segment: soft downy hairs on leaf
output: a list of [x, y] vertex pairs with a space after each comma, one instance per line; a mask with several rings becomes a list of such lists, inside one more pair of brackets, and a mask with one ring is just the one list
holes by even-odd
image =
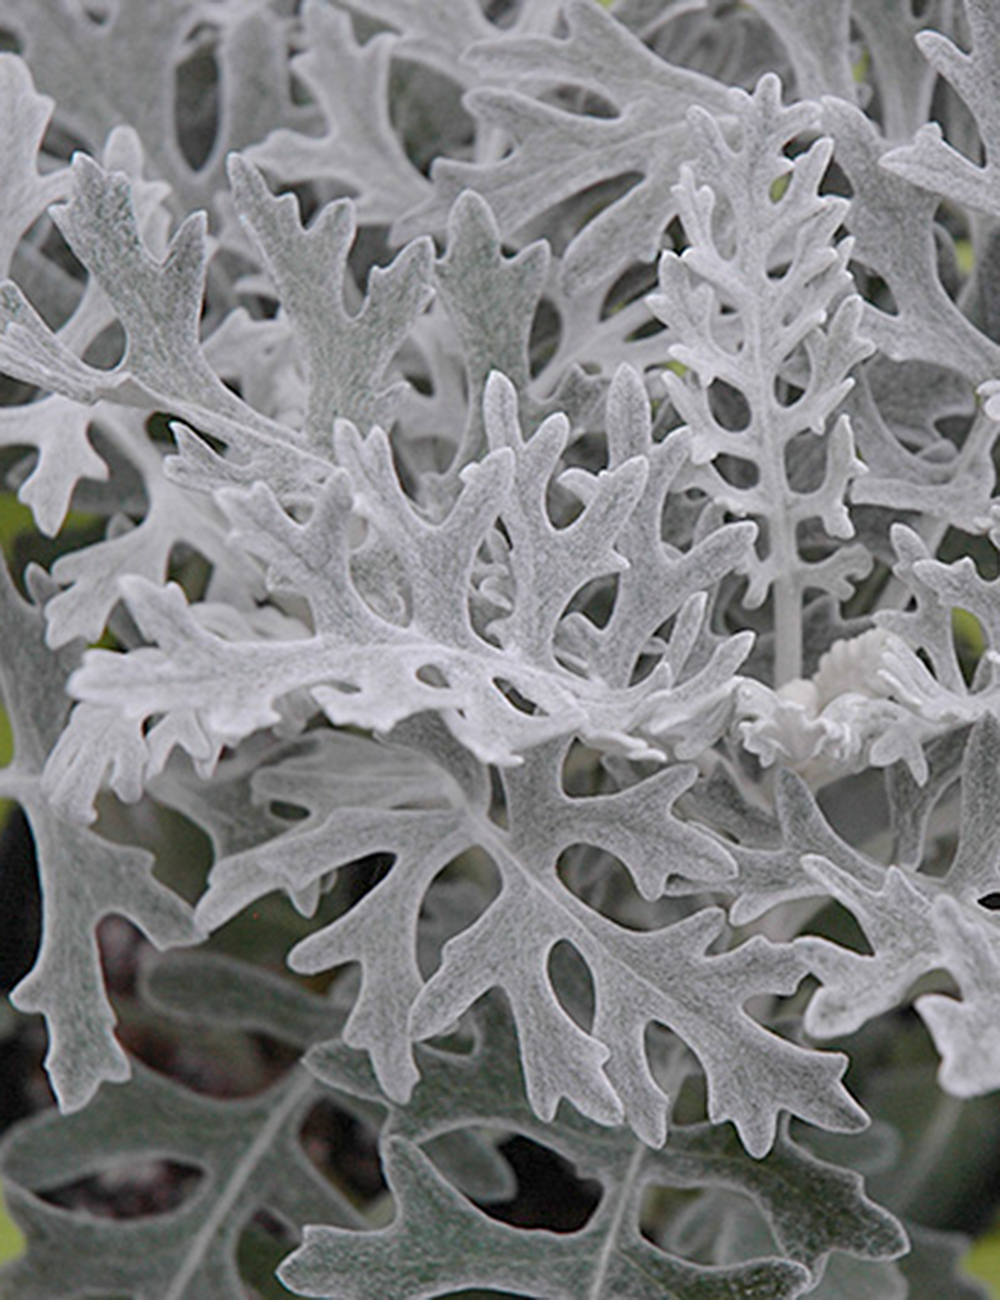
[[0, 952], [27, 949], [35, 896], [41, 936], [32, 957], [8, 964], [0, 1180], [27, 1247], [0, 1270], [0, 1295], [26, 1299], [241, 1300], [282, 1294], [411, 1300], [479, 1293], [573, 1300], [983, 1296], [962, 1268], [963, 1232], [982, 1233], [995, 1206], [1000, 1075], [1000, 664], [996, 112], [1000, 28], [984, 0], [876, 1], [529, 0], [211, 0], [168, 6], [11, 0], [0, 20], [0, 544], [0, 702], [9, 732], [0, 863]]

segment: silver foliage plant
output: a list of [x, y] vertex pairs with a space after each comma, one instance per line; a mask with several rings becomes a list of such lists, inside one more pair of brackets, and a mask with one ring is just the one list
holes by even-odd
[[[217, 1300], [271, 1294], [387, 1300], [479, 1293], [594, 1300], [979, 1296], [957, 1268], [962, 1242], [920, 1219], [915, 1169], [933, 1172], [946, 1129], [1000, 1084], [1000, 613], [994, 444], [1000, 427], [1000, 15], [992, 0], [617, 0], [310, 0], [6, 1], [0, 75], [0, 441], [8, 483], [54, 545], [48, 562], [0, 570], [0, 686], [15, 738], [0, 795], [21, 805], [34, 835], [43, 908], [42, 944], [11, 1003], [44, 1018], [55, 1107], [14, 1126], [0, 1148], [0, 1176], [29, 1249], [0, 1275], [4, 1296]], [[99, 960], [98, 925], [122, 916], [148, 939], [142, 1014], [209, 1040], [217, 1033], [282, 1042], [287, 1065], [262, 1090], [227, 1100], [152, 1068], [127, 1049]], [[596, 1208], [574, 1231], [527, 1230], [490, 1211], [516, 1194], [504, 1143], [515, 1134], [552, 1150], [600, 1188]], [[175, 1207], [139, 1220], [98, 1219], [49, 1192], [145, 1159], [190, 1166], [195, 1182]], [[373, 1205], [308, 1157], [303, 1126], [322, 1103], [377, 1142], [387, 1193]], [[919, 1096], [934, 1132], [900, 1121], [879, 1078], [907, 1074], [890, 1047], [903, 1034], [924, 1047]], [[272, 909], [284, 950], [226, 944], [233, 927]], [[169, 840], [194, 824], [212, 859], [193, 886]], [[242, 1247], [263, 1222], [279, 1247], [263, 1271]]]

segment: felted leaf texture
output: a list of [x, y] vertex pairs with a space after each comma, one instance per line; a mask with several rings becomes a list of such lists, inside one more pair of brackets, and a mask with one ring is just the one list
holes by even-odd
[[926, 31], [917, 38], [922, 54], [936, 71], [950, 82], [973, 115], [987, 156], [981, 164], [975, 163], [944, 142], [939, 125], [931, 122], [921, 127], [912, 144], [901, 147], [885, 158], [885, 168], [928, 190], [952, 196], [971, 207], [995, 213], [998, 205], [995, 152], [1000, 135], [1000, 119], [997, 115], [995, 94], [997, 58], [1000, 47], [1000, 32], [995, 11], [983, 0], [969, 0], [965, 7], [972, 47], [968, 53], [961, 51], [951, 38], [940, 32]]
[[[214, 629], [210, 607], [189, 607], [178, 587], [157, 588], [137, 577], [124, 579], [121, 589], [148, 645], [121, 655], [90, 651], [73, 687], [84, 703], [50, 761], [48, 781], [54, 796], [78, 816], [110, 764], [109, 737], [130, 735], [137, 759], [113, 784], [121, 796], [134, 797], [178, 745], [208, 768], [222, 748], [282, 720], [286, 700], [304, 693], [334, 722], [385, 731], [421, 710], [439, 712], [453, 733], [484, 762], [515, 763], [526, 748], [577, 731], [594, 742], [642, 757], [662, 753], [642, 730], [681, 732], [724, 704], [747, 638], [735, 637], [716, 645], [711, 660], [685, 683], [679, 679], [692, 646], [670, 642], [659, 668], [636, 686], [612, 684], [563, 665], [556, 640], [563, 613], [584, 583], [627, 564], [611, 544], [635, 508], [646, 481], [646, 465], [638, 455], [598, 475], [573, 474], [571, 491], [585, 500], [580, 514], [566, 529], [553, 527], [542, 493], [569, 435], [566, 419], [555, 414], [525, 442], [511, 384], [497, 374], [488, 386], [484, 419], [491, 452], [463, 472], [461, 492], [448, 515], [436, 523], [405, 497], [394, 469], [388, 441], [377, 429], [365, 440], [346, 421], [337, 427], [336, 449], [339, 462], [312, 516], [303, 524], [290, 517], [267, 486], [219, 493], [237, 541], [263, 562], [269, 588], [305, 599], [311, 616], [298, 635], [270, 641], [232, 640]], [[499, 520], [504, 530], [510, 605], [484, 629], [472, 622], [475, 561]], [[372, 572], [352, 566], [352, 520], [362, 518], [382, 561]], [[636, 660], [651, 629], [626, 624], [624, 632]], [[159, 719], [141, 736], [146, 719]]]
[[325, 132], [315, 136], [287, 128], [277, 129], [248, 153], [257, 164], [283, 179], [333, 179], [354, 195], [359, 217], [365, 222], [387, 224], [426, 200], [430, 186], [407, 156], [389, 118], [388, 82], [396, 38], [385, 31], [361, 46], [355, 39], [349, 18], [332, 6], [314, 1], [305, 6], [303, 20], [307, 49], [292, 61], [292, 69], [312, 91], [324, 118]]
[[803, 859], [806, 869], [858, 917], [872, 950], [872, 956], [852, 955], [818, 941], [816, 968], [825, 985], [811, 1001], [805, 1023], [818, 1036], [847, 1032], [902, 999], [922, 974], [941, 968], [950, 971], [958, 982], [963, 1001], [930, 993], [915, 1001], [942, 1052], [941, 1085], [957, 1096], [979, 1095], [996, 1087], [999, 1076], [996, 1036], [990, 1027], [997, 976], [997, 922], [983, 902], [997, 891], [997, 845], [991, 812], [996, 796], [1000, 727], [989, 714], [970, 732], [963, 761], [960, 832], [956, 855], [943, 882], [893, 865], [881, 871], [867, 867], [867, 881], [822, 857]]
[[[751, 98], [734, 91], [729, 102], [737, 123], [738, 143], [730, 143], [720, 122], [698, 108], [689, 111], [697, 167], [685, 166], [674, 194], [689, 243], [683, 254], [665, 252], [659, 266], [660, 290], [648, 302], [665, 324], [670, 357], [685, 368], [683, 377], [669, 371], [663, 376], [669, 396], [690, 430], [693, 467], [688, 477], [729, 513], [762, 520], [766, 549], [747, 554], [745, 604], [756, 608], [773, 588], [778, 685], [799, 674], [802, 603], [806, 588], [845, 595], [869, 562], [860, 549], [835, 544], [854, 535], [845, 500], [851, 482], [865, 470], [855, 455], [850, 425], [844, 415], [827, 426], [852, 385], [847, 373], [872, 350], [859, 331], [861, 301], [852, 295], [845, 267], [851, 246], [831, 242], [846, 205], [817, 191], [831, 148], [820, 140], [790, 163], [783, 151], [789, 141], [815, 123], [809, 105], [782, 108], [777, 78], [765, 77]], [[806, 488], [801, 466], [809, 436], [825, 438], [823, 476]], [[800, 533], [812, 519], [820, 521], [827, 554], [805, 563], [800, 550]]]
[[[484, 1127], [514, 1129], [549, 1142], [551, 1135], [526, 1104], [509, 1021], [497, 1001], [478, 1012], [469, 1053], [419, 1049], [422, 1080], [409, 1107], [399, 1107], [381, 1093], [362, 1057], [337, 1043], [311, 1047], [306, 1061], [254, 1098], [220, 1099], [198, 1095], [143, 1068], [78, 1116], [43, 1116], [3, 1144], [0, 1163], [11, 1200], [28, 1231], [29, 1254], [4, 1280], [26, 1287], [22, 1294], [44, 1296], [59, 1277], [72, 1295], [84, 1295], [97, 1279], [148, 1297], [240, 1294], [235, 1243], [260, 1206], [289, 1225], [321, 1215], [329, 1227], [307, 1227], [302, 1245], [282, 1264], [282, 1280], [296, 1295], [359, 1294], [377, 1284], [389, 1294], [437, 1296], [458, 1285], [531, 1285], [533, 1293], [553, 1296], [655, 1294], [726, 1296], [753, 1288], [765, 1296], [799, 1296], [823, 1275], [830, 1258], [892, 1259], [906, 1244], [897, 1223], [865, 1197], [860, 1178], [817, 1159], [785, 1134], [764, 1162], [749, 1158], [731, 1132], [698, 1124], [675, 1133], [665, 1150], [651, 1152], [624, 1129], [608, 1131], [578, 1118], [555, 1137], [559, 1151], [602, 1184], [602, 1203], [582, 1230], [564, 1235], [520, 1229], [496, 1222], [468, 1198], [492, 1205], [509, 1191], [510, 1173], [502, 1156], [476, 1134]], [[269, 1032], [288, 1042], [306, 1043], [335, 1027], [341, 1013], [330, 1001], [231, 960], [196, 957], [158, 964], [145, 980], [152, 1005], [174, 1017]], [[718, 1182], [744, 1193], [773, 1231], [785, 1259], [763, 1251], [755, 1257], [708, 1268], [639, 1236], [639, 1197], [648, 1185], [677, 1188], [701, 1198]], [[372, 1231], [305, 1158], [297, 1135], [304, 1113], [322, 1096], [380, 1134], [396, 1213], [390, 1228]], [[71, 1179], [117, 1167], [152, 1150], [192, 1167], [201, 1175], [180, 1205], [129, 1224], [50, 1204], [45, 1193]]]
[[670, 189], [689, 148], [685, 111], [690, 102], [702, 103], [708, 111], [726, 112], [726, 90], [709, 78], [656, 59], [641, 43], [593, 4], [573, 3], [567, 12], [568, 36], [511, 36], [505, 41], [472, 48], [466, 56], [491, 77], [537, 86], [544, 68], [544, 81], [595, 90], [614, 104], [614, 116], [583, 115], [555, 108], [516, 89], [476, 88], [465, 99], [470, 110], [483, 125], [506, 133], [516, 144], [511, 156], [494, 163], [439, 162], [433, 173], [434, 193], [431, 203], [398, 226], [401, 237], [440, 221], [462, 189], [474, 189], [487, 200], [505, 234], [514, 234], [561, 201], [568, 200], [601, 183], [626, 177], [633, 183], [587, 223], [566, 248], [561, 275], [570, 294], [614, 277], [631, 258], [653, 259], [659, 238], [675, 211]]
[[[824, 1271], [831, 1249], [868, 1260], [893, 1257], [905, 1246], [898, 1226], [863, 1197], [858, 1176], [836, 1173], [784, 1136], [765, 1160], [750, 1160], [729, 1129], [698, 1126], [676, 1130], [660, 1152], [643, 1147], [625, 1130], [606, 1130], [575, 1118], [555, 1139], [560, 1153], [603, 1184], [600, 1204], [582, 1230], [567, 1234], [518, 1231], [488, 1218], [443, 1178], [418, 1143], [453, 1133], [473, 1117], [497, 1121], [548, 1142], [552, 1132], [526, 1108], [505, 1017], [494, 1000], [480, 1005], [474, 1050], [467, 1056], [422, 1050], [422, 1079], [408, 1108], [392, 1108], [384, 1134], [390, 1181], [398, 1209], [389, 1228], [366, 1234], [316, 1228], [308, 1231], [301, 1248], [282, 1265], [281, 1279], [299, 1295], [361, 1294], [350, 1263], [353, 1251], [362, 1251], [368, 1277], [376, 1277], [391, 1295], [434, 1297], [456, 1287], [482, 1285], [487, 1278], [504, 1278], [500, 1285], [552, 1297], [621, 1295], [722, 1296], [743, 1293], [790, 1297], [810, 1291]], [[758, 1257], [706, 1268], [638, 1236], [636, 1225], [641, 1190], [653, 1184], [698, 1192], [718, 1181], [749, 1196], [774, 1233], [786, 1260]], [[319, 1046], [307, 1058], [318, 1077], [332, 1087], [371, 1094], [343, 1049]], [[432, 1215], [463, 1243], [462, 1251], [435, 1251]]]
[[[36, 851], [43, 912], [39, 953], [12, 977], [14, 1008], [44, 1018], [55, 1111], [15, 1124], [0, 1141], [0, 1175], [29, 1252], [0, 1276], [4, 1295], [56, 1297], [445, 1296], [473, 1288], [542, 1297], [916, 1299], [936, 1284], [963, 1295], [954, 1239], [913, 1220], [969, 1211], [967, 1116], [984, 1166], [1000, 1135], [988, 1098], [1000, 1085], [997, 1021], [998, 659], [996, 436], [1000, 399], [994, 15], [982, 0], [703, 3], [699, 0], [311, 0], [11, 1], [1, 19], [0, 104], [0, 471], [43, 535], [16, 535], [0, 502], [0, 695], [14, 734], [0, 796], [23, 807]], [[517, 1144], [546, 1150], [582, 1213], [565, 1232], [515, 1223], [530, 1196]], [[85, 1207], [96, 1187], [121, 1209], [130, 1172], [145, 1164], [176, 1197], [144, 1218], [97, 1220]], [[8, 835], [0, 836], [0, 924], [27, 933], [6, 885]], [[200, 1094], [194, 1044], [228, 1097]], [[115, 933], [145, 969], [115, 976]]]
[[11, 993], [19, 1010], [44, 1014], [50, 1039], [45, 1068], [61, 1105], [70, 1112], [86, 1106], [103, 1081], [127, 1079], [130, 1065], [114, 1034], [115, 1016], [106, 992], [95, 935], [97, 923], [111, 912], [131, 919], [159, 948], [196, 942], [199, 936], [187, 904], [153, 877], [154, 856], [138, 847], [112, 843], [82, 826], [68, 824], [56, 815], [41, 789], [41, 769], [47, 752], [61, 727], [65, 708], [63, 685], [67, 669], [78, 656], [78, 644], [56, 655], [45, 644], [42, 605], [52, 594], [52, 583], [41, 573], [31, 575], [36, 604], [29, 603], [16, 591], [5, 564], [0, 564], [0, 636], [3, 642], [0, 691], [14, 731], [14, 761], [0, 770], [0, 793], [22, 805], [35, 840], [44, 917], [42, 943], [32, 968]]
[[[372, 853], [392, 854], [393, 868], [358, 905], [298, 946], [289, 957], [295, 968], [312, 973], [347, 962], [360, 963], [361, 989], [345, 1030], [345, 1042], [370, 1052], [384, 1090], [397, 1099], [408, 1097], [417, 1079], [410, 1040], [440, 1032], [492, 987], [503, 988], [512, 1004], [531, 1105], [550, 1120], [563, 1096], [601, 1123], [627, 1119], [647, 1141], [661, 1142], [670, 1102], [651, 1073], [643, 1040], [648, 1020], [669, 1025], [691, 1046], [706, 1072], [713, 1118], [734, 1118], [747, 1145], [759, 1154], [771, 1147], [779, 1110], [804, 1108], [812, 1119], [835, 1128], [855, 1128], [863, 1118], [837, 1084], [840, 1062], [780, 1044], [738, 1008], [758, 989], [791, 991], [806, 972], [793, 948], [754, 943], [713, 959], [703, 951], [721, 933], [722, 915], [708, 913], [639, 935], [630, 933], [578, 899], [553, 870], [563, 850], [582, 841], [621, 858], [647, 899], [662, 893], [671, 874], [724, 887], [732, 870], [726, 849], [669, 817], [668, 807], [693, 779], [690, 769], [674, 768], [618, 794], [573, 800], [554, 788], [564, 747], [543, 747], [504, 779], [510, 832], [504, 833], [487, 819], [482, 789], [462, 787], [427, 765], [428, 738], [417, 732], [385, 769], [385, 788], [322, 778], [331, 765], [317, 748], [263, 773], [258, 798], [304, 799], [311, 815], [284, 835], [219, 861], [198, 912], [201, 923], [213, 927], [276, 887], [300, 895], [323, 874]], [[486, 851], [500, 877], [500, 894], [467, 929], [446, 944], [439, 969], [427, 979], [418, 956], [421, 908], [431, 884], [445, 867], [473, 846]], [[586, 962], [594, 983], [595, 1017], [590, 1032], [581, 1031], [560, 1003], [549, 973], [550, 952], [567, 939]], [[761, 1072], [751, 1107], [737, 1100], [727, 1043], [740, 1042], [740, 1070]], [[716, 1027], [706, 1033], [703, 1008], [715, 1003]], [[385, 915], [394, 916], [391, 945], [382, 929]], [[394, 793], [402, 806], [390, 814], [384, 801]], [[734, 1007], [721, 1024], [721, 1006]]]
[[[133, 1062], [130, 1081], [104, 1091], [85, 1111], [75, 1115], [43, 1114], [5, 1143], [0, 1158], [5, 1184], [28, 1231], [29, 1253], [5, 1274], [3, 1282], [28, 1297], [91, 1295], [95, 1288], [111, 1286], [145, 1300], [181, 1300], [187, 1296], [236, 1300], [245, 1292], [236, 1253], [240, 1237], [263, 1207], [285, 1224], [315, 1217], [350, 1226], [361, 1222], [351, 1203], [318, 1172], [305, 1153], [299, 1131], [321, 1088], [308, 1072], [298, 1067], [255, 1096], [221, 1099], [196, 1092]], [[301, 1043], [339, 1018], [327, 1001], [230, 962], [210, 959], [188, 967], [169, 967], [161, 980], [149, 979], [150, 999], [174, 1015], [220, 1023], [228, 1030], [264, 1026], [283, 1040]], [[181, 1164], [199, 1175], [178, 1206], [124, 1223], [52, 1203], [44, 1194], [76, 1181], [152, 1158]], [[192, 1006], [192, 991], [208, 979], [216, 994], [213, 1004]], [[276, 1016], [261, 1009], [261, 1000], [282, 1007]]]
[[[285, 22], [266, 5], [214, 4], [186, 0], [153, 9], [117, 3], [96, 12], [47, 0], [38, 5], [14, 0], [5, 21], [15, 31], [39, 89], [55, 99], [61, 125], [95, 154], [113, 128], [125, 122], [140, 132], [158, 178], [172, 186], [182, 212], [212, 205], [220, 192], [227, 153], [260, 139], [262, 134], [286, 124], [302, 129], [312, 121], [314, 113], [291, 102], [283, 56]], [[177, 70], [198, 40], [212, 48], [217, 76], [216, 117], [210, 150], [193, 166], [179, 138]], [[215, 98], [203, 85], [206, 104]]]

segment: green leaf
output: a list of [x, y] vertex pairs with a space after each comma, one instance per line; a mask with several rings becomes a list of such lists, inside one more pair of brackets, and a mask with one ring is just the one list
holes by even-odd
[[1000, 1224], [995, 1224], [992, 1228], [976, 1240], [962, 1262], [964, 1271], [989, 1286], [991, 1297], [1000, 1300]]
[[9, 560], [13, 558], [13, 544], [18, 535], [27, 532], [34, 532], [34, 523], [31, 510], [20, 502], [14, 494], [9, 492], [0, 492], [0, 546]]
[[23, 1254], [25, 1245], [25, 1238], [12, 1218], [8, 1215], [1, 1193], [0, 1196], [0, 1264], [13, 1259]]

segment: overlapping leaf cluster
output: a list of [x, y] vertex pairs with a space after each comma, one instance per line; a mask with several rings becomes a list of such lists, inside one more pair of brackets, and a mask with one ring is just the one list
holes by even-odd
[[[478, 1286], [546, 1297], [917, 1296], [928, 1267], [952, 1275], [954, 1245], [874, 1205], [852, 1167], [869, 1100], [838, 1045], [913, 1003], [941, 1056], [940, 1087], [953, 1098], [981, 1097], [1000, 1088], [999, 606], [996, 598], [997, 210], [996, 20], [986, 0], [882, 7], [873, 0], [543, 2], [182, 0], [163, 6], [11, 0], [0, 70], [0, 355], [4, 470], [56, 557], [0, 574], [0, 691], [15, 737], [0, 793], [23, 807], [37, 848], [43, 945], [11, 1002], [46, 1019], [49, 1078], [61, 1108], [15, 1127], [0, 1150], [0, 1172], [30, 1249], [0, 1280], [12, 1296], [236, 1297], [270, 1284], [242, 1248], [262, 1224], [282, 1243], [281, 1283], [300, 1296], [435, 1297]], [[172, 955], [146, 973], [143, 1014], [282, 1041], [289, 1068], [252, 1098], [206, 1098], [131, 1058], [117, 1033], [96, 935], [114, 913]], [[511, 1133], [546, 1145], [601, 1189], [586, 1224], [564, 1235], [510, 1226], [493, 1209], [517, 1191], [502, 1150]], [[61, 1188], [143, 1157], [182, 1164], [197, 1181], [178, 1206], [144, 1223], [97, 1222], [60, 1202]], [[324, 1179], [304, 1151], [303, 1124], [322, 1100], [378, 1145], [394, 1216]], [[235, 924], [281, 897], [286, 965], [313, 987], [217, 955]], [[165, 828], [184, 819], [204, 832], [213, 860], [194, 897], [176, 869]], [[877, 1127], [873, 1169], [892, 1165], [892, 1133]]]

